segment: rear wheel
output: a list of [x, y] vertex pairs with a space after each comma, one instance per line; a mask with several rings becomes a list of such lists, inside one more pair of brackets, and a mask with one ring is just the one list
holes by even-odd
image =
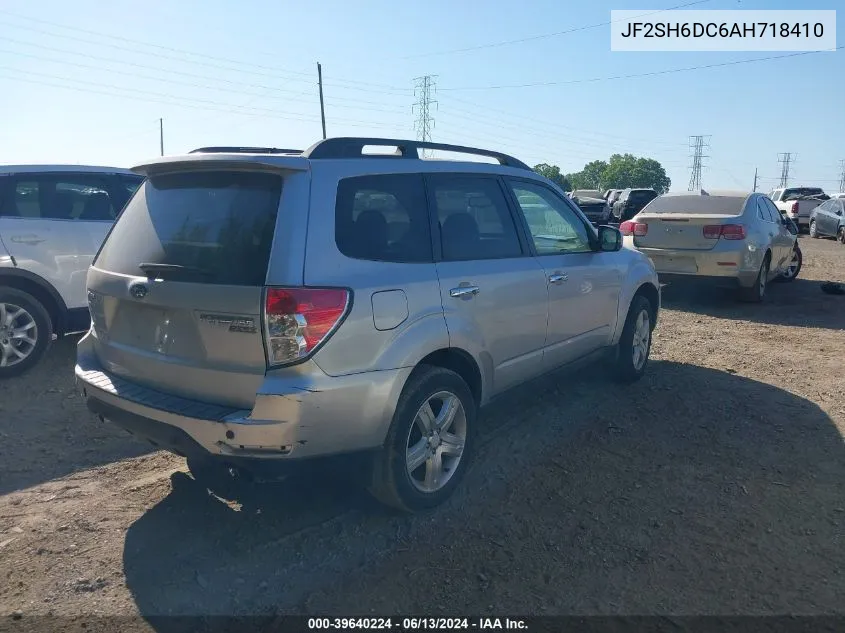
[[818, 238], [819, 236], [817, 230], [816, 222], [815, 220], [811, 220], [809, 226], [809, 234], [811, 238]]
[[740, 298], [744, 301], [754, 303], [761, 303], [764, 299], [767, 288], [770, 265], [770, 256], [767, 254], [761, 266], [754, 284], [748, 288], [743, 288], [740, 293]]
[[839, 243], [845, 245], [845, 227], [841, 227], [838, 231], [837, 235], [837, 239]]
[[454, 491], [463, 477], [473, 450], [476, 427], [476, 404], [467, 385], [459, 375], [442, 367], [424, 366], [415, 371], [400, 397], [384, 448], [375, 458], [369, 491], [382, 503], [404, 511], [411, 512], [433, 507], [445, 501]]
[[25, 292], [10, 287], [0, 287], [0, 378], [6, 378], [22, 374], [37, 364], [44, 355], [52, 342], [52, 324], [47, 310], [36, 298]]
[[641, 378], [645, 371], [650, 351], [651, 337], [654, 325], [653, 318], [654, 311], [650, 301], [643, 296], [639, 295], [632, 301], [618, 346], [614, 366], [614, 374], [617, 381], [624, 383], [631, 383]]
[[802, 253], [800, 249], [797, 245], [794, 248], [792, 257], [786, 269], [776, 280], [780, 282], [790, 282], [796, 279], [801, 269], [802, 263]]

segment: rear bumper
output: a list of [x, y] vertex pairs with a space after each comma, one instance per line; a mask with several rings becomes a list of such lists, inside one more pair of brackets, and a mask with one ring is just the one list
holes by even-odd
[[697, 278], [709, 283], [716, 283], [726, 286], [734, 286], [751, 287], [756, 281], [762, 261], [762, 254], [758, 251], [752, 251], [745, 247], [727, 250], [717, 246], [713, 250], [705, 251], [639, 248], [639, 250], [651, 260], [655, 267], [661, 282], [671, 279], [677, 281], [691, 281]]
[[89, 336], [80, 341], [75, 371], [77, 383], [90, 409], [105, 419], [165, 449], [187, 456], [217, 456], [233, 463], [240, 461], [296, 461], [373, 449], [383, 444], [400, 393], [411, 368], [337, 377], [324, 376], [318, 381], [311, 377], [308, 389], [298, 388], [271, 374], [267, 377], [251, 411], [223, 407], [156, 391], [105, 372], [90, 347]]

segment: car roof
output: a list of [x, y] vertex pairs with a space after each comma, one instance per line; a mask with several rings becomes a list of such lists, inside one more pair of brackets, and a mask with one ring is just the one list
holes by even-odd
[[[442, 171], [447, 164], [450, 170], [460, 165], [462, 169], [479, 172], [492, 171], [500, 173], [528, 172], [541, 178], [522, 161], [501, 152], [470, 147], [403, 139], [339, 137], [319, 141], [306, 150], [245, 147], [207, 147], [198, 149], [186, 155], [157, 158], [134, 166], [132, 170], [137, 173], [146, 174], [174, 169], [199, 163], [242, 165], [246, 164], [259, 165], [272, 168], [304, 171], [309, 169], [311, 161], [335, 160], [339, 161], [358, 160], [378, 161], [387, 164], [402, 164], [404, 170], [411, 164], [418, 168], [425, 165], [425, 171]], [[475, 161], [434, 158], [428, 158], [419, 151], [428, 149], [459, 154], [481, 156], [495, 159], [498, 164]], [[393, 148], [392, 152], [375, 154], [363, 151], [369, 147]]]
[[83, 165], [57, 164], [23, 164], [21, 165], [0, 165], [0, 174], [25, 173], [72, 172], [81, 173], [115, 173], [129, 175], [135, 175], [130, 169], [107, 166]]

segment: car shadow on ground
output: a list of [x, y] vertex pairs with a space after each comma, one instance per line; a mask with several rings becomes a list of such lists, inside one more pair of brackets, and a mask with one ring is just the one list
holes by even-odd
[[[175, 621], [154, 616], [199, 614], [370, 613], [421, 612], [432, 615], [486, 612], [490, 604], [503, 613], [737, 613], [835, 610], [845, 587], [841, 533], [845, 479], [843, 440], [832, 420], [814, 403], [773, 386], [728, 373], [681, 363], [653, 360], [648, 374], [637, 384], [618, 388], [594, 372], [574, 378], [549, 377], [503, 399], [485, 413], [481, 447], [460, 491], [441, 508], [416, 516], [396, 515], [375, 505], [351, 480], [334, 477], [300, 478], [242, 495], [242, 507], [216, 499], [183, 472], [172, 475], [172, 492], [129, 527], [124, 548], [125, 579], [141, 614], [159, 631], [172, 630]], [[827, 590], [804, 596], [801, 583], [810, 578], [830, 578]]]
[[734, 291], [712, 287], [679, 283], [666, 284], [662, 288], [662, 306], [666, 308], [726, 319], [749, 321], [765, 324], [840, 330], [845, 328], [845, 296], [826, 294], [821, 289], [822, 281], [803, 279], [799, 278], [789, 283], [772, 283], [768, 286], [764, 302], [757, 304], [740, 302]]
[[109, 424], [103, 424], [89, 412], [74, 385], [74, 367], [78, 335], [72, 335], [54, 342], [44, 359], [30, 371], [20, 376], [0, 381], [0, 495], [33, 486], [83, 470], [151, 452], [154, 447]]

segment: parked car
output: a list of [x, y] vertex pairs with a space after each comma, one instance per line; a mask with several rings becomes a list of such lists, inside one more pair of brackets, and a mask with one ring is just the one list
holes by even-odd
[[[502, 392], [542, 374], [605, 356], [620, 380], [634, 381], [644, 373], [660, 304], [659, 284], [653, 266], [644, 255], [622, 247], [621, 233], [612, 227], [594, 228], [559, 188], [513, 157], [485, 150], [405, 140], [338, 138], [325, 140], [298, 154], [240, 148], [159, 159], [134, 168], [147, 179], [126, 207], [89, 271], [87, 283], [93, 325], [79, 344], [75, 373], [89, 407], [102, 417], [187, 458], [190, 469], [202, 480], [224, 469], [269, 478], [327, 455], [361, 455], [371, 474], [369, 488], [378, 499], [399, 509], [414, 510], [442, 503], [459, 483], [476, 444], [477, 410]], [[421, 148], [494, 157], [499, 165], [418, 159]], [[395, 147], [403, 160], [362, 154], [365, 146]]]
[[845, 199], [845, 192], [836, 192], [838, 193], [829, 194], [830, 199], [831, 198], [838, 199]]
[[839, 242], [845, 244], [845, 203], [845, 199], [841, 198], [831, 198], [813, 209], [810, 216], [809, 225], [809, 235], [814, 238], [822, 236], [836, 236]]
[[606, 224], [612, 217], [610, 207], [603, 198], [601, 192], [597, 190], [574, 190], [570, 197], [592, 223], [596, 225]]
[[776, 188], [769, 194], [769, 198], [774, 202], [778, 209], [784, 211], [798, 226], [800, 230], [809, 229], [810, 216], [813, 209], [829, 198], [821, 188], [815, 187]]
[[801, 260], [795, 229], [784, 220], [772, 201], [763, 194], [731, 191], [666, 194], [654, 200], [632, 219], [620, 226], [626, 245], [640, 250], [652, 260], [662, 282], [682, 282], [701, 281], [739, 289], [741, 298], [759, 303], [764, 298], [768, 282], [774, 279], [794, 280], [800, 270]]
[[19, 375], [37, 364], [50, 345], [53, 337], [88, 329], [90, 322], [85, 284], [87, 270], [119, 211], [143, 179], [130, 171], [108, 167], [49, 165], [23, 165], [19, 166], [0, 166], [0, 378]]
[[632, 188], [627, 188], [621, 192], [613, 206], [612, 213], [618, 222], [623, 222], [632, 218], [649, 203], [658, 196], [655, 190], [642, 188], [638, 189]]
[[615, 204], [618, 200], [623, 190], [614, 189], [607, 192], [606, 200], [612, 211]]

